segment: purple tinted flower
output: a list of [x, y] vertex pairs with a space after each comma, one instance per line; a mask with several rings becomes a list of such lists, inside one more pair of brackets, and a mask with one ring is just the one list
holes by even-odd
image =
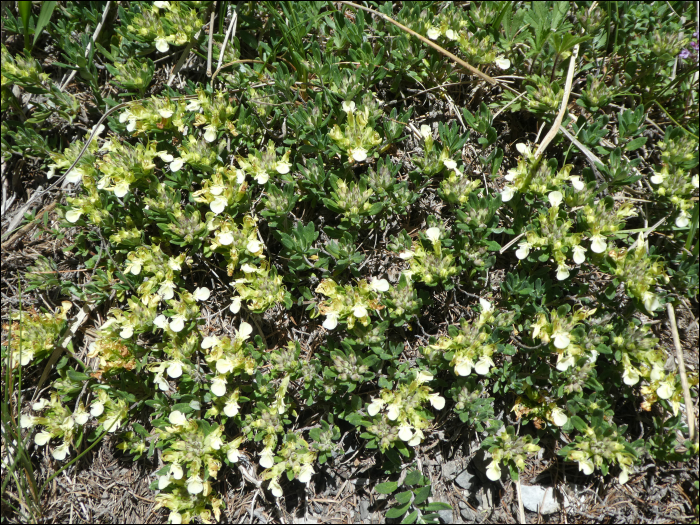
[[689, 50], [687, 49], [683, 49], [678, 55], [680, 59], [684, 59], [684, 60], [690, 57], [691, 54]]

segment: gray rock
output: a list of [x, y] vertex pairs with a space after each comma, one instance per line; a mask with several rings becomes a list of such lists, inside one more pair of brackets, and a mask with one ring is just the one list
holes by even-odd
[[476, 513], [465, 504], [463, 508], [460, 504], [460, 514], [463, 519], [468, 523], [472, 522], [472, 523], [476, 521]]
[[460, 487], [466, 490], [472, 490], [475, 488], [477, 481], [476, 477], [465, 469], [458, 474], [454, 481]]
[[360, 516], [361, 520], [365, 520], [369, 517], [370, 513], [369, 510], [370, 505], [371, 505], [369, 500], [365, 499], [361, 500], [359, 504]]
[[521, 485], [521, 490], [523, 505], [526, 509], [532, 512], [538, 512], [543, 515], [553, 514], [560, 510], [560, 506], [555, 494], [553, 487], [544, 487], [537, 485]]
[[456, 461], [450, 461], [442, 465], [442, 473], [445, 478], [452, 479], [455, 474], [459, 472], [460, 468]]
[[437, 512], [439, 519], [440, 519], [442, 523], [450, 524], [454, 522], [453, 514], [453, 510], [440, 510]]

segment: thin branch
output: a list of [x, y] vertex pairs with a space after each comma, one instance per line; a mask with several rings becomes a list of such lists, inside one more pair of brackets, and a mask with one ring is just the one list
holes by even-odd
[[676, 321], [674, 307], [672, 303], [668, 303], [667, 306], [668, 317], [678, 361], [678, 365], [686, 408], [686, 414], [688, 423], [689, 435], [689, 441], [695, 442], [695, 414], [694, 407], [690, 393], [688, 380], [685, 368], [683, 353], [680, 342]]

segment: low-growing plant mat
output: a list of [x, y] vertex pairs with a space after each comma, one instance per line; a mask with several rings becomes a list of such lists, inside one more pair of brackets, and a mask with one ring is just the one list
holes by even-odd
[[482, 523], [695, 523], [698, 515], [698, 3], [544, 2], [248, 2], [16, 2], [2, 6], [2, 517], [7, 522]]

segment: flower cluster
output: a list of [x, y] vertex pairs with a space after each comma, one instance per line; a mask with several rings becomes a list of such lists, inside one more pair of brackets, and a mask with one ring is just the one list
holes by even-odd
[[181, 46], [189, 42], [196, 32], [200, 30], [203, 23], [200, 18], [204, 5], [192, 6], [187, 4], [206, 4], [206, 2], [193, 2], [186, 4], [179, 2], [157, 1], [150, 7], [145, 7], [130, 19], [127, 28], [129, 40], [136, 40], [148, 43], [154, 43], [155, 47], [159, 52], [164, 53], [169, 50], [170, 45]]
[[444, 11], [438, 15], [427, 29], [426, 36], [432, 40], [445, 39], [447, 43], [456, 44], [470, 63], [485, 64], [497, 63], [501, 69], [507, 69], [510, 65], [509, 61], [497, 56], [497, 49], [489, 35], [475, 35], [465, 29], [469, 22], [460, 18], [459, 13], [467, 13], [463, 11]]
[[[454, 183], [448, 183], [442, 191], [450, 192], [452, 187], [463, 177], [462, 172], [457, 169], [457, 162], [451, 158], [449, 149], [445, 146], [439, 150], [432, 135], [431, 127], [423, 123], [420, 128], [420, 135], [424, 140], [423, 157], [413, 157], [413, 162], [420, 167], [425, 176], [430, 176], [435, 175], [446, 169], [454, 172]], [[470, 186], [465, 183], [464, 192]], [[470, 191], [479, 185], [475, 185]], [[458, 199], [459, 195], [454, 195]]]
[[39, 313], [34, 310], [11, 314], [12, 326], [6, 324], [2, 326], [4, 333], [8, 333], [8, 342], [11, 355], [11, 368], [15, 369], [18, 365], [27, 366], [34, 361], [38, 361], [48, 356], [54, 349], [65, 326], [68, 312], [72, 306], [72, 302], [64, 301], [59, 309], [54, 314], [44, 313]]
[[255, 179], [258, 184], [265, 184], [269, 180], [271, 175], [276, 173], [284, 175], [290, 172], [291, 166], [289, 161], [290, 153], [288, 149], [280, 158], [276, 155], [274, 142], [270, 141], [266, 149], [262, 152], [255, 150], [251, 153], [249, 153], [247, 159], [239, 155], [236, 159], [243, 173], [250, 176]]
[[367, 414], [374, 419], [365, 424], [368, 433], [377, 438], [381, 452], [386, 451], [397, 439], [405, 442], [410, 446], [416, 446], [421, 443], [424, 438], [423, 430], [428, 426], [429, 416], [422, 408], [427, 401], [437, 410], [441, 410], [445, 404], [445, 399], [437, 393], [431, 393], [431, 388], [424, 384], [434, 379], [432, 375], [419, 371], [410, 383], [399, 383], [395, 389], [382, 389], [378, 397], [373, 398], [371, 402], [366, 406]]
[[290, 432], [285, 434], [282, 445], [277, 453], [277, 462], [270, 466], [261, 475], [262, 480], [270, 480], [269, 485], [269, 489], [275, 497], [283, 497], [283, 492], [279, 484], [279, 479], [283, 473], [287, 473], [288, 479], [297, 479], [303, 483], [309, 483], [314, 472], [313, 466], [317, 457], [317, 453], [309, 447], [309, 444], [297, 433]]
[[378, 132], [375, 131], [370, 123], [370, 115], [371, 111], [369, 106], [365, 104], [361, 109], [357, 109], [354, 101], [345, 101], [342, 105], [343, 110], [347, 116], [346, 122], [343, 129], [336, 123], [328, 136], [346, 153], [346, 155], [355, 162], [361, 162], [366, 160], [372, 148], [378, 146], [381, 142], [381, 138]]
[[[423, 234], [424, 242], [419, 240], [414, 242], [411, 250], [407, 250], [400, 253], [399, 258], [410, 261], [410, 270], [404, 273], [412, 279], [416, 278], [429, 285], [435, 285], [445, 281], [459, 272], [459, 268], [455, 265], [455, 258], [448, 250], [443, 253], [441, 240], [444, 234], [440, 227], [434, 226], [427, 229]], [[425, 248], [426, 244], [432, 247]]]
[[531, 435], [520, 436], [516, 437], [514, 428], [511, 425], [502, 432], [485, 440], [482, 447], [487, 448], [493, 459], [486, 469], [487, 478], [497, 482], [501, 477], [501, 464], [505, 464], [509, 466], [513, 479], [517, 479], [517, 472], [525, 468], [525, 460], [527, 456], [537, 453], [542, 448], [537, 444], [538, 438], [533, 439]]
[[579, 309], [571, 315], [566, 315], [569, 309], [565, 306], [550, 312], [549, 318], [543, 313], [538, 314], [536, 322], [531, 326], [532, 338], [541, 340], [544, 344], [552, 344], [557, 354], [557, 363], [556, 368], [561, 371], [565, 371], [575, 364], [579, 358], [585, 356], [591, 362], [596, 362], [597, 352], [593, 350], [586, 353], [579, 343], [580, 336], [574, 332], [575, 327], [583, 321], [594, 314], [596, 310]]
[[328, 330], [332, 330], [337, 327], [339, 321], [346, 321], [348, 329], [352, 329], [358, 320], [364, 327], [370, 324], [370, 312], [382, 310], [384, 306], [379, 303], [379, 294], [385, 292], [389, 289], [389, 283], [384, 279], [374, 279], [370, 282], [363, 280], [358, 281], [357, 286], [346, 285], [342, 286], [331, 279], [324, 279], [317, 287], [315, 291], [324, 295], [330, 299], [318, 304], [319, 314], [327, 316], [322, 326]]
[[239, 411], [240, 390], [236, 388], [233, 392], [228, 393], [228, 376], [236, 376], [244, 373], [251, 376], [255, 373], [256, 365], [245, 342], [250, 336], [253, 330], [250, 324], [243, 322], [239, 326], [236, 336], [232, 339], [228, 337], [220, 338], [213, 336], [206, 337], [202, 340], [201, 347], [205, 354], [205, 359], [212, 370], [217, 372], [211, 382], [210, 390], [217, 399], [217, 404], [222, 401], [223, 407], [216, 412], [222, 411], [227, 417], [235, 417]]
[[[235, 280], [233, 284], [240, 297], [234, 299], [234, 306], [239, 300], [248, 301], [248, 308], [253, 312], [260, 313], [266, 310], [271, 306], [284, 300], [287, 295], [286, 289], [282, 284], [283, 276], [277, 274], [277, 270], [273, 267], [271, 269], [267, 263], [263, 261], [260, 267], [255, 268], [249, 265], [245, 265], [241, 268], [245, 276]], [[237, 308], [232, 305], [232, 311]]]
[[648, 243], [641, 232], [637, 244], [634, 250], [623, 249], [610, 251], [609, 254], [614, 264], [614, 275], [624, 282], [626, 289], [630, 296], [643, 303], [646, 310], [651, 313], [659, 309], [661, 305], [657, 294], [652, 291], [652, 287], [656, 285], [658, 281], [667, 281], [669, 277], [665, 275], [663, 264], [657, 258], [648, 255]]
[[622, 436], [624, 428], [618, 432], [616, 425], [606, 422], [599, 410], [593, 416], [592, 426], [588, 426], [578, 415], [573, 418], [574, 424], [580, 434], [576, 436], [575, 441], [562, 449], [559, 453], [570, 461], [578, 461], [579, 470], [586, 475], [591, 475], [596, 468], [600, 468], [605, 476], [607, 475], [609, 466], [616, 464], [622, 469], [618, 479], [621, 484], [626, 483], [633, 466], [637, 459], [637, 454], [633, 447], [625, 441]]
[[589, 232], [588, 236], [591, 242], [591, 250], [595, 253], [604, 253], [608, 248], [606, 237], [622, 229], [625, 219], [636, 215], [633, 206], [628, 202], [616, 207], [611, 198], [605, 198], [586, 205], [583, 209], [581, 213]]
[[441, 355], [450, 360], [450, 366], [454, 368], [454, 373], [459, 376], [467, 376], [472, 373], [472, 369], [480, 375], [486, 375], [495, 365], [491, 357], [496, 349], [496, 345], [490, 342], [491, 336], [491, 324], [501, 324], [495, 315], [495, 310], [492, 304], [484, 299], [480, 299], [482, 311], [479, 319], [471, 323], [464, 319], [460, 319], [460, 327], [449, 326], [449, 336], [440, 337], [437, 342], [424, 348], [423, 353], [429, 358]]
[[577, 190], [583, 189], [585, 185], [581, 182], [579, 177], [571, 176], [570, 173], [573, 166], [565, 165], [561, 170], [557, 171], [544, 161], [538, 161], [529, 146], [519, 142], [515, 147], [522, 156], [518, 161], [516, 168], [509, 170], [505, 178], [511, 184], [504, 187], [501, 194], [502, 202], [511, 201], [517, 192], [525, 193], [526, 192], [541, 196], [560, 190], [564, 182], [571, 181]]
[[263, 256], [264, 244], [258, 240], [257, 218], [248, 215], [244, 216], [240, 224], [236, 224], [226, 213], [219, 216], [211, 216], [207, 224], [209, 231], [213, 232], [213, 237], [208, 246], [209, 253], [214, 252], [222, 254], [226, 261], [227, 272], [230, 277], [239, 267], [245, 274], [254, 273], [255, 269], [252, 265], [257, 263]]

